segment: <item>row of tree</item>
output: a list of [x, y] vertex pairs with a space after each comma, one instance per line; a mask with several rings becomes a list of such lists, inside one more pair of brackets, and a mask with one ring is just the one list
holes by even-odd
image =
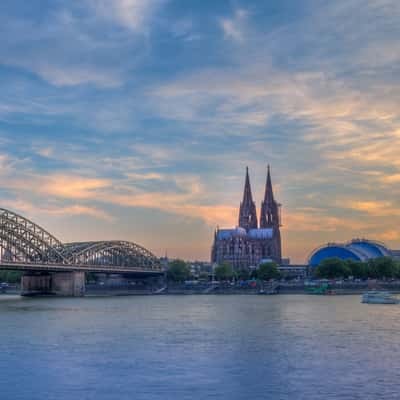
[[[317, 266], [314, 272], [315, 277], [329, 279], [353, 277], [363, 279], [371, 278], [376, 279], [395, 278], [400, 279], [400, 263], [389, 257], [380, 257], [363, 262], [352, 260], [343, 260], [339, 258], [332, 258], [323, 260], [319, 266]], [[214, 276], [217, 281], [240, 280], [257, 279], [262, 280], [279, 279], [281, 275], [275, 263], [270, 262], [261, 264], [258, 269], [251, 271], [244, 269], [235, 271], [229, 263], [223, 263], [214, 268]], [[176, 282], [183, 282], [187, 280], [193, 279], [190, 268], [187, 263], [182, 260], [174, 260], [170, 264], [167, 274], [168, 280]], [[15, 271], [0, 271], [0, 282], [18, 283], [21, 278], [21, 272]], [[204, 273], [203, 279], [208, 279], [208, 275]]]
[[323, 260], [320, 265], [315, 268], [315, 276], [319, 278], [325, 278], [329, 279], [336, 278], [345, 278], [352, 277], [360, 279], [365, 279], [370, 278], [375, 279], [396, 278], [400, 279], [400, 262], [396, 261], [390, 257], [379, 257], [363, 262], [349, 259], [347, 260], [343, 260], [339, 258], [332, 258]]
[[14, 283], [19, 283], [22, 275], [22, 273], [17, 271], [12, 271], [2, 270], [4, 271], [0, 271], [0, 284], [1, 282]]
[[279, 279], [281, 276], [277, 264], [271, 262], [260, 264], [259, 269], [252, 270], [246, 269], [242, 269], [237, 271], [233, 270], [229, 263], [223, 263], [214, 268], [214, 273], [215, 279], [219, 281], [234, 280], [240, 280], [257, 279], [262, 280]]
[[[280, 273], [275, 263], [262, 263], [257, 270], [250, 271], [246, 269], [235, 271], [229, 263], [225, 262], [214, 268], [214, 276], [217, 281], [246, 280], [254, 278], [262, 280], [279, 279], [280, 277]], [[182, 282], [193, 278], [189, 266], [182, 260], [175, 260], [170, 263], [167, 274], [168, 280], [176, 282]], [[207, 279], [207, 274], [203, 277]]]

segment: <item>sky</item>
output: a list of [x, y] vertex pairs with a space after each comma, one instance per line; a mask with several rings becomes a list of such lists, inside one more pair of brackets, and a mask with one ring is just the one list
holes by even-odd
[[0, 206], [27, 216], [63, 241], [117, 239], [135, 241], [159, 255], [209, 261], [214, 227], [235, 227], [243, 191], [245, 168], [249, 166], [253, 194], [259, 210], [264, 189], [267, 164], [270, 164], [276, 199], [282, 204], [282, 252], [294, 262], [303, 263], [314, 248], [326, 242], [339, 242], [361, 237], [382, 241], [392, 248], [400, 248], [400, 2], [396, 0], [271, 0], [267, 1], [106, 0], [1, 0], [0, 11]]

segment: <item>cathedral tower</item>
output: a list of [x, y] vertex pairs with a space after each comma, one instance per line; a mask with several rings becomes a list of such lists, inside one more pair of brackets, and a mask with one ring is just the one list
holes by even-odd
[[212, 263], [220, 264], [226, 262], [230, 264], [234, 269], [239, 270], [257, 267], [264, 261], [273, 261], [279, 264], [282, 262], [281, 251], [280, 220], [280, 204], [277, 203], [274, 198], [269, 166], [268, 168], [264, 200], [262, 203], [260, 219], [260, 229], [258, 225], [256, 207], [252, 196], [248, 168], [246, 168], [246, 173], [243, 199], [240, 204], [239, 219], [239, 224], [240, 228], [216, 229], [211, 252], [211, 259]]
[[249, 176], [248, 167], [246, 167], [246, 174], [244, 192], [243, 196], [243, 200], [240, 205], [239, 218], [239, 226], [247, 230], [253, 229], [257, 229], [257, 221], [256, 206], [253, 200], [252, 195]]
[[271, 228], [278, 227], [278, 229], [280, 225], [279, 210], [279, 206], [277, 202], [276, 202], [274, 198], [272, 184], [269, 165], [268, 164], [267, 177], [264, 199], [261, 205], [260, 228]]
[[267, 175], [267, 179], [266, 183], [264, 199], [261, 205], [260, 226], [261, 229], [273, 229], [273, 235], [275, 247], [275, 251], [279, 258], [281, 257], [281, 245], [280, 228], [281, 224], [280, 217], [280, 205], [276, 202], [274, 198], [271, 178], [269, 165], [268, 164]]

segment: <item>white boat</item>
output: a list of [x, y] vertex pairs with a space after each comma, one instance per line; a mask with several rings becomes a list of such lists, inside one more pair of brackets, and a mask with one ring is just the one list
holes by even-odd
[[362, 303], [373, 304], [399, 304], [400, 300], [394, 297], [393, 296], [390, 292], [384, 291], [370, 291], [365, 293], [364, 293], [362, 297]]

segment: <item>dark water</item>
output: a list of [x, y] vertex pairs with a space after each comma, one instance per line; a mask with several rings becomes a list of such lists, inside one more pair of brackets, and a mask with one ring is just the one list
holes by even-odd
[[69, 299], [23, 299], [0, 296], [0, 400], [142, 399], [400, 399], [400, 306], [361, 305], [359, 296], [327, 297], [317, 296], [172, 296]]

